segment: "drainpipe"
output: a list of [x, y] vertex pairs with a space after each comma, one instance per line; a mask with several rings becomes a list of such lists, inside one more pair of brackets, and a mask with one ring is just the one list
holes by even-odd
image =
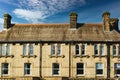
[[40, 78], [42, 78], [42, 43], [40, 43]]
[[110, 80], [110, 44], [108, 42], [107, 47], [107, 80]]
[[71, 42], [69, 45], [69, 78], [71, 78]]

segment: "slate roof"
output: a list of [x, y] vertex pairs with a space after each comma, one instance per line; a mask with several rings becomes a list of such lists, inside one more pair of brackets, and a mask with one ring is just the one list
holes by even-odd
[[5, 42], [18, 41], [108, 41], [115, 42], [120, 41], [120, 33], [118, 31], [114, 30], [107, 32], [106, 33], [103, 29], [103, 25], [102, 23], [100, 24], [77, 24], [78, 28], [74, 29], [70, 28], [69, 25], [70, 24], [65, 23], [67, 24], [13, 24], [8, 30], [4, 30], [1, 32], [0, 33], [0, 42], [4, 42], [5, 40]]

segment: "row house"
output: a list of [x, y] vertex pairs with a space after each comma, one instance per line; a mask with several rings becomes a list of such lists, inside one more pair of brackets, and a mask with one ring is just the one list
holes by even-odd
[[77, 20], [78, 15], [74, 12], [73, 11], [70, 15], [70, 23], [58, 24], [14, 24], [10, 22], [12, 18], [8, 13], [4, 14], [4, 28], [0, 34], [0, 77], [3, 78], [12, 79], [12, 78], [17, 80], [21, 79], [38, 80], [42, 78], [42, 79], [51, 80], [58, 80], [79, 79], [87, 78], [90, 79], [94, 79], [98, 78], [102, 79], [108, 79], [120, 76], [120, 33], [118, 25], [118, 18], [110, 18], [110, 13], [105, 11], [102, 15], [103, 21], [102, 23], [78, 23]]

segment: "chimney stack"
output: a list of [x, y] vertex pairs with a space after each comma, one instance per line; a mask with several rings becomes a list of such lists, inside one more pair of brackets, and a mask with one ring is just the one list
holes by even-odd
[[104, 31], [110, 31], [110, 13], [108, 12], [104, 12], [102, 16], [103, 19]]
[[5, 13], [4, 16], [4, 29], [6, 29], [10, 28], [11, 24], [11, 19], [12, 17], [7, 13]]
[[73, 12], [71, 12], [70, 15], [70, 28], [77, 28], [77, 15], [78, 17], [77, 13]]

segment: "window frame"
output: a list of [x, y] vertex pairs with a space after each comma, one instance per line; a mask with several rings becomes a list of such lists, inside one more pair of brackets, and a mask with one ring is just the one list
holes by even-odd
[[[59, 76], [60, 74], [60, 64], [58, 63], [53, 63], [52, 64], [52, 75], [55, 76]], [[58, 68], [55, 68], [55, 65], [57, 64], [58, 66]], [[56, 74], [55, 70], [56, 71], [57, 69], [58, 73], [57, 71], [58, 74]]]
[[27, 44], [23, 44], [23, 55], [28, 55], [28, 45]]
[[120, 57], [120, 44], [118, 47], [118, 54]]
[[[24, 63], [24, 75], [27, 76], [31, 75], [32, 73], [32, 64], [30, 63]], [[25, 68], [27, 64], [28, 66], [29, 64], [30, 68]], [[26, 69], [28, 71], [29, 69], [29, 75], [28, 72], [26, 74]]]
[[7, 44], [6, 49], [6, 55], [11, 55], [11, 44]]
[[[80, 47], [77, 43], [75, 46], [75, 55], [81, 55], [80, 54]], [[77, 53], [78, 53], [79, 54], [77, 54]]]
[[113, 45], [112, 50], [113, 57], [114, 56], [118, 55], [117, 54], [117, 50], [116, 52], [117, 48], [116, 50], [116, 45]]
[[27, 54], [31, 55], [34, 55], [34, 45], [33, 44], [29, 44], [29, 53]]
[[[1, 66], [1, 75], [4, 76], [8, 76], [10, 74], [9, 71], [10, 68], [9, 67], [10, 64], [8, 63], [2, 63]], [[7, 68], [3, 68], [3, 64], [4, 65], [7, 64]], [[4, 70], [7, 70], [7, 74], [3, 73]]]
[[57, 44], [56, 49], [57, 52], [56, 53], [57, 55], [61, 55], [61, 44]]
[[55, 44], [51, 44], [51, 55], [55, 55], [56, 54], [55, 51]]
[[[96, 63], [95, 68], [96, 66], [95, 71], [96, 75], [99, 76], [103, 76], [104, 74], [104, 64], [102, 63]], [[97, 70], [101, 70], [101, 69], [97, 69], [97, 64], [102, 64], [102, 70], [102, 74], [98, 74], [97, 71]]]
[[116, 74], [116, 70], [119, 70], [118, 73], [119, 71], [120, 73], [120, 68], [117, 69], [115, 68], [117, 68], [116, 65], [117, 64], [119, 64], [120, 66], [120, 63], [114, 63], [114, 75], [119, 76], [120, 76], [120, 74]]
[[104, 44], [101, 44], [100, 47], [100, 56], [105, 55], [104, 50]]
[[6, 54], [6, 45], [5, 44], [1, 44], [1, 56], [5, 56]]
[[[85, 73], [85, 64], [83, 63], [76, 63], [76, 75], [79, 76], [83, 76]], [[78, 68], [78, 64], [82, 64], [83, 68]], [[79, 71], [82, 70], [83, 72], [83, 74], [78, 74], [78, 69]]]
[[[86, 54], [86, 45], [84, 44], [82, 44], [81, 51], [81, 55], [84, 55]], [[84, 53], [85, 54], [83, 54], [83, 53]]]
[[[94, 54], [95, 56], [99, 55], [98, 50], [98, 44], [95, 44], [94, 47]], [[97, 54], [96, 55], [96, 53], [97, 53]]]

